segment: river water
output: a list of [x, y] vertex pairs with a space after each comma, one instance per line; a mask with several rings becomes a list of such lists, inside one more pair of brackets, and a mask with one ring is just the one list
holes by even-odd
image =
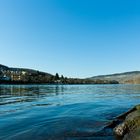
[[135, 105], [140, 103], [140, 85], [0, 85], [0, 140], [116, 140], [111, 131], [107, 132], [104, 131], [104, 127], [110, 122], [118, 115], [126, 111]]

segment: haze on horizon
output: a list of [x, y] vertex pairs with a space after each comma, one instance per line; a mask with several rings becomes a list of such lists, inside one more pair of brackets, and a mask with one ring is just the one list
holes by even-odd
[[14, 0], [0, 0], [0, 63], [12, 67], [22, 67], [35, 69], [48, 72], [54, 74], [57, 72], [69, 77], [90, 77], [94, 75], [99, 75], [123, 72], [127, 71], [140, 70], [139, 58], [140, 48], [140, 1], [136, 0], [85, 0]]

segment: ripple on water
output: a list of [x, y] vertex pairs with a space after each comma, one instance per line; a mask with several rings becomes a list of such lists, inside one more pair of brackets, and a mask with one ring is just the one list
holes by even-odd
[[0, 139], [9, 140], [19, 140], [23, 139], [29, 140], [33, 139], [40, 140], [47, 140], [45, 139], [56, 140], [66, 139], [75, 140], [89, 139], [96, 140], [113, 140], [114, 138], [111, 130], [105, 130], [104, 128], [108, 122], [109, 122], [119, 114], [128, 109], [134, 105], [140, 103], [139, 99], [140, 97], [140, 85], [26, 85], [0, 85]]

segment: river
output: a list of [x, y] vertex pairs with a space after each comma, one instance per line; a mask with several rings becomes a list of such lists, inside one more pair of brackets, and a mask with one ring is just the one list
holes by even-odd
[[0, 85], [0, 140], [115, 140], [112, 131], [105, 132], [103, 128], [117, 116], [122, 113], [126, 111], [135, 105], [140, 103], [140, 85]]

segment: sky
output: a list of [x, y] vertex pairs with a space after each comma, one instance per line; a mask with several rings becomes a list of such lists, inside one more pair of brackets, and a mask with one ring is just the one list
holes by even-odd
[[140, 0], [0, 0], [0, 63], [12, 67], [21, 67], [30, 68], [54, 74], [57, 72], [68, 77], [90, 77], [96, 75], [116, 73], [136, 70], [140, 70]]

